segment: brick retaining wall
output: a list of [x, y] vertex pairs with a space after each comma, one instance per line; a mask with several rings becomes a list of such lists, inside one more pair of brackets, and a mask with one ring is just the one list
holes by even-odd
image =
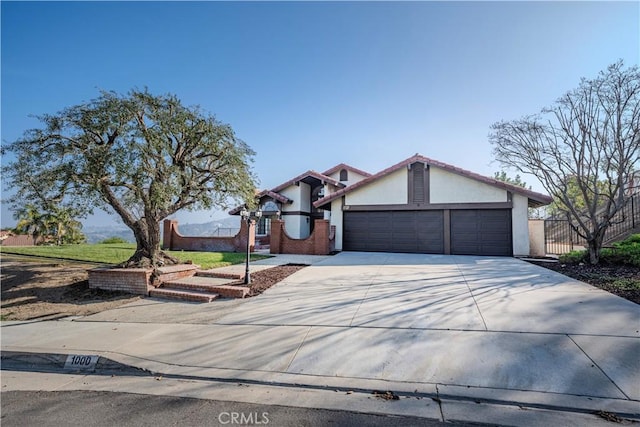
[[89, 287], [113, 291], [120, 291], [135, 294], [144, 295], [148, 295], [149, 290], [155, 288], [148, 283], [152, 273], [152, 269], [136, 268], [138, 269], [128, 268], [110, 268], [96, 268], [88, 271], [89, 277]]
[[[247, 241], [247, 221], [241, 221], [241, 227], [239, 231], [235, 236], [227, 237], [194, 237], [182, 236], [178, 231], [178, 220], [164, 220], [163, 249], [174, 250], [199, 251], [226, 252], [245, 252]], [[255, 244], [255, 223], [252, 221], [250, 225], [249, 236], [250, 251], [254, 252]]]
[[[120, 291], [133, 294], [148, 295], [150, 290], [155, 289], [150, 283], [150, 279], [153, 271], [152, 269], [138, 268], [125, 268], [103, 267], [88, 270], [89, 280], [89, 287], [113, 291]], [[180, 264], [171, 266], [161, 267], [158, 270], [160, 274], [158, 278], [160, 282], [164, 282], [193, 276], [200, 267], [192, 264]]]
[[326, 255], [335, 250], [335, 226], [330, 226], [328, 220], [314, 220], [314, 232], [307, 239], [292, 239], [286, 232], [283, 220], [271, 220], [270, 254], [294, 254], [317, 255]]

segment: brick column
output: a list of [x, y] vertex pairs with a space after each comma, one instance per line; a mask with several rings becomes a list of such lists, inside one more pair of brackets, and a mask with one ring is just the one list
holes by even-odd
[[314, 242], [313, 242], [315, 255], [326, 255], [330, 253], [329, 246], [329, 234], [330, 228], [328, 220], [315, 220], [314, 223]]
[[253, 252], [255, 248], [255, 239], [256, 223], [252, 219], [248, 225], [246, 220], [241, 220], [240, 229], [237, 235], [236, 245], [235, 250], [237, 252], [245, 252], [247, 243], [247, 227], [249, 226], [249, 239], [250, 251]]
[[165, 219], [163, 225], [163, 249], [168, 250], [172, 250], [173, 236], [174, 231], [177, 227], [178, 221], [174, 220]]
[[283, 236], [283, 231], [284, 221], [280, 220], [272, 219], [271, 222], [270, 248], [270, 254], [277, 254], [281, 253], [281, 249]]

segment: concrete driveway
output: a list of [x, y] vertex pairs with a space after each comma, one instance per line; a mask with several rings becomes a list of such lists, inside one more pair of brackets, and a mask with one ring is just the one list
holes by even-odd
[[[350, 400], [324, 395], [312, 404], [298, 391], [275, 398], [273, 393], [264, 396], [273, 404], [317, 405], [329, 401], [333, 408], [423, 416], [428, 418], [478, 420], [484, 407], [476, 402], [489, 402], [511, 408], [510, 416], [493, 419], [513, 425], [529, 425], [540, 418], [540, 413], [521, 411], [520, 407], [590, 412], [603, 410], [640, 418], [640, 306], [547, 269], [512, 258], [345, 252], [332, 257], [314, 258], [314, 264], [296, 273], [258, 297], [245, 300], [230, 300], [197, 305], [144, 300], [139, 303], [71, 321], [27, 323], [2, 322], [2, 352], [97, 354], [119, 362], [177, 378], [206, 378], [269, 384], [304, 386], [306, 390], [357, 390]], [[392, 390], [412, 396], [437, 396], [434, 400], [401, 399], [400, 403], [380, 409], [366, 394], [366, 390]], [[247, 399], [247, 392], [232, 391], [230, 385], [225, 398]], [[61, 389], [79, 387], [65, 379]], [[197, 394], [211, 391], [199, 386]]]
[[549, 270], [512, 258], [343, 252], [296, 273], [258, 298], [250, 300], [239, 309], [217, 321], [222, 325], [238, 325], [307, 327], [304, 339], [286, 370], [290, 373], [433, 383], [442, 385], [520, 390], [622, 399], [640, 400], [640, 306]]

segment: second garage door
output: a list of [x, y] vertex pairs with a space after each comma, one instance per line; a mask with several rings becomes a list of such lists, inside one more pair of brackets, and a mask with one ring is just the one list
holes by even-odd
[[444, 253], [444, 228], [443, 211], [370, 211], [368, 212], [344, 212], [344, 231], [343, 246], [344, 250], [355, 251], [427, 253], [438, 254]]
[[499, 256], [512, 256], [512, 225], [510, 209], [476, 209], [472, 210], [451, 210], [451, 254]]

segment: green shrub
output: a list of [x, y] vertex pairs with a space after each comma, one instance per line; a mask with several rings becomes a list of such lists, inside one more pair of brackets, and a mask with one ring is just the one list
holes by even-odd
[[614, 246], [616, 247], [627, 246], [632, 246], [638, 244], [640, 244], [640, 234], [633, 234], [623, 241], [614, 243], [613, 247]]
[[613, 281], [611, 285], [618, 289], [623, 290], [640, 290], [640, 280], [631, 278], [620, 278]]
[[587, 251], [583, 250], [575, 250], [568, 253], [563, 254], [559, 256], [559, 261], [563, 263], [570, 264], [576, 264], [581, 262], [585, 262], [588, 255]]
[[98, 243], [100, 244], [114, 244], [131, 243], [127, 241], [127, 240], [120, 237], [110, 237], [108, 238], [103, 240]]
[[606, 248], [601, 251], [601, 259], [605, 262], [611, 264], [623, 264], [635, 266], [640, 266], [640, 234], [634, 234], [623, 241], [614, 243], [612, 248]]
[[[640, 267], [640, 234], [634, 234], [623, 241], [614, 243], [611, 248], [602, 248], [600, 255], [600, 262], [605, 264], [618, 265], [628, 265]], [[572, 264], [589, 261], [588, 251], [581, 250], [579, 251], [572, 251], [566, 254], [560, 255], [559, 261], [563, 263]]]

